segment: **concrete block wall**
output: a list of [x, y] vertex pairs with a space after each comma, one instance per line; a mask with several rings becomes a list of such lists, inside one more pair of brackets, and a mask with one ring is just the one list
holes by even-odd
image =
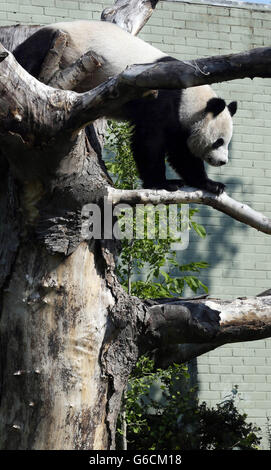
[[100, 19], [101, 12], [105, 6], [113, 4], [108, 0], [95, 0], [95, 2], [87, 0], [8, 0], [6, 1], [0, 0], [0, 25], [5, 25], [17, 23], [30, 24], [48, 24], [56, 22], [77, 19], [87, 20], [96, 19]]
[[[225, 4], [210, 0], [199, 0], [187, 1], [178, 0], [161, 2], [140, 36], [165, 52], [180, 59], [195, 59], [199, 57], [230, 53], [267, 45], [271, 43], [271, 7], [266, 5], [235, 2]], [[234, 120], [234, 135], [231, 146], [230, 164], [220, 169], [207, 169], [210, 176], [227, 184], [227, 190], [230, 195], [271, 217], [271, 118], [271, 79], [245, 79], [214, 85], [215, 90], [228, 101], [237, 100], [239, 108]], [[189, 249], [179, 254], [183, 262], [204, 260], [209, 262], [210, 268], [201, 274], [201, 280], [207, 284], [211, 295], [223, 298], [253, 295], [271, 287], [271, 238], [245, 226], [211, 209], [200, 207], [200, 213], [197, 219], [208, 230], [205, 241], [191, 233]], [[263, 448], [269, 448], [266, 432], [266, 416], [270, 416], [271, 392], [271, 339], [225, 346], [198, 358], [197, 367], [200, 399], [205, 400], [212, 406], [229, 393], [235, 384], [239, 385], [240, 396], [238, 407], [248, 414], [248, 419], [260, 425], [264, 433]], [[19, 23], [46, 24], [58, 21], [77, 19], [99, 19], [104, 6], [112, 5], [113, 0], [0, 0], [0, 25]]]
[[238, 395], [236, 396], [235, 403], [240, 412], [248, 414], [247, 421], [257, 424], [261, 428], [262, 434], [261, 448], [270, 450], [270, 442], [268, 442], [267, 427], [267, 416], [270, 417], [271, 401], [271, 339], [256, 341], [244, 343], [237, 343], [233, 345], [228, 344], [209, 353], [197, 358], [197, 363], [192, 364], [194, 376], [196, 372], [200, 400], [205, 401], [212, 406], [222, 401], [228, 395], [230, 395], [234, 385], [238, 385]]

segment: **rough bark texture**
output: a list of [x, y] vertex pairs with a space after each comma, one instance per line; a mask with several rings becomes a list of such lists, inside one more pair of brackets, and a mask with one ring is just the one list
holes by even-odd
[[10, 51], [12, 51], [21, 43], [28, 37], [39, 29], [40, 27], [39, 25], [35, 26], [36, 25], [20, 25], [16, 24], [16, 25], [0, 27], [0, 42], [4, 47]]
[[2, 448], [11, 449], [77, 449], [106, 448], [107, 442], [106, 403], [108, 391], [108, 381], [102, 377], [99, 355], [104, 339], [107, 322], [107, 309], [113, 302], [111, 292], [106, 288], [103, 269], [99, 260], [95, 259], [95, 250], [86, 244], [81, 244], [71, 256], [64, 259], [61, 255], [49, 256], [47, 252], [31, 243], [26, 242], [20, 247], [8, 287], [4, 297], [1, 327], [1, 356], [6, 359], [2, 374], [2, 401], [1, 432]]
[[225, 344], [230, 343], [268, 338], [271, 334], [271, 301], [270, 292], [265, 292], [257, 297], [238, 299], [231, 301], [222, 301], [218, 299], [201, 298], [197, 299], [167, 299], [151, 301], [146, 301], [149, 306], [146, 334], [141, 346], [143, 352], [150, 351], [157, 367], [165, 368], [173, 363], [183, 363]]
[[153, 10], [158, 2], [158, 0], [115, 0], [114, 6], [106, 8], [103, 12], [101, 16], [102, 19], [108, 21], [118, 24], [122, 28], [134, 35], [138, 33], [152, 14]]
[[[200, 73], [198, 64], [172, 62], [170, 81], [167, 66], [138, 66], [82, 95], [56, 88], [66, 89], [85, 75], [79, 61], [61, 75], [54, 76], [54, 89], [29, 76], [1, 46], [0, 53], [0, 210], [1, 372], [0, 448], [6, 449], [114, 449], [114, 432], [122, 394], [130, 373], [139, 355], [147, 351], [162, 368], [171, 362], [182, 362], [227, 342], [255, 339], [270, 336], [270, 296], [230, 304], [206, 299], [143, 302], [125, 293], [114, 275], [114, 259], [119, 245], [113, 240], [86, 241], [81, 232], [81, 209], [84, 204], [94, 202], [101, 205], [104, 196], [115, 197], [101, 157], [104, 122], [100, 121], [89, 127], [87, 133], [80, 129], [131, 98], [141, 96], [145, 89], [155, 87], [179, 87], [199, 84], [249, 75], [270, 76], [270, 48], [255, 53], [232, 56], [224, 60], [206, 61], [210, 75]], [[116, 21], [134, 33], [144, 24], [156, 2], [118, 0], [115, 8], [103, 14], [111, 21]], [[4, 44], [11, 48], [33, 31], [36, 27], [9, 27], [0, 29]], [[57, 64], [57, 59], [49, 50], [40, 78], [49, 85]], [[170, 196], [161, 192], [154, 193], [146, 191], [142, 198], [161, 198]], [[63, 42], [60, 35], [56, 39], [60, 53]], [[92, 67], [93, 57], [85, 58]], [[229, 312], [237, 313], [228, 319]], [[242, 64], [238, 69], [236, 59]]]

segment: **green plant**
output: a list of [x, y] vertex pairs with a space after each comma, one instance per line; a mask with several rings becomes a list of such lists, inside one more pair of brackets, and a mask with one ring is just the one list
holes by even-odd
[[[141, 450], [229, 450], [233, 449], [248, 450], [257, 449], [261, 438], [256, 435], [260, 428], [246, 422], [246, 415], [239, 413], [234, 403], [237, 393], [237, 386], [233, 390], [231, 395], [213, 408], [209, 408], [205, 402], [199, 404], [194, 388], [189, 387], [189, 376], [186, 366], [174, 364], [166, 370], [155, 369], [152, 361], [146, 357], [141, 357], [129, 382], [124, 405], [126, 412], [127, 433], [128, 449]], [[161, 395], [158, 399], [153, 398], [153, 390], [158, 381], [160, 385]], [[118, 429], [119, 443], [122, 436], [122, 429], [120, 425]]]
[[136, 189], [139, 185], [139, 180], [136, 165], [132, 155], [130, 142], [133, 129], [134, 128], [127, 123], [123, 122], [108, 121], [108, 126], [105, 145], [105, 149], [107, 153], [106, 165], [108, 170], [112, 175], [115, 187], [119, 189]]
[[[152, 298], [181, 296], [186, 285], [194, 292], [201, 288], [208, 293], [208, 288], [201, 282], [195, 274], [208, 267], [208, 262], [193, 262], [183, 265], [178, 262], [176, 250], [171, 250], [171, 243], [176, 241], [169, 235], [165, 238], [148, 239], [145, 235], [139, 238], [122, 239], [122, 249], [118, 260], [117, 273], [122, 284], [128, 292], [141, 298]], [[120, 189], [135, 189], [139, 187], [139, 180], [130, 145], [130, 140], [133, 129], [126, 123], [120, 123], [110, 122], [106, 144], [107, 151], [111, 152], [106, 164], [108, 169], [112, 176], [115, 186]], [[193, 217], [197, 210], [189, 209], [189, 228], [195, 230], [198, 235], [203, 238], [206, 234], [204, 227], [194, 221]], [[144, 222], [144, 231], [146, 236], [147, 211], [142, 207]], [[148, 273], [144, 280], [139, 279], [145, 267]], [[180, 225], [181, 206], [179, 206], [177, 216]], [[156, 214], [153, 225], [158, 226], [158, 215]], [[121, 227], [121, 216], [119, 222]]]

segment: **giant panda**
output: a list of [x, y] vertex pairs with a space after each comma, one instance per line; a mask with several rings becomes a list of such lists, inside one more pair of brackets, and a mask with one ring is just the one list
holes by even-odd
[[[228, 160], [228, 148], [232, 135], [232, 118], [237, 108], [237, 102], [232, 102], [227, 106], [224, 100], [218, 97], [209, 85], [205, 85], [181, 90], [159, 90], [156, 98], [150, 99], [143, 98], [131, 101], [120, 109], [116, 115], [106, 117], [129, 120], [134, 126], [132, 141], [132, 150], [144, 188], [176, 190], [179, 184], [166, 180], [165, 157], [187, 185], [207, 190], [218, 195], [224, 190], [225, 186], [221, 183], [210, 180], [205, 170], [204, 162], [216, 167], [226, 164]], [[71, 64], [90, 49], [101, 59], [102, 66], [90, 74], [75, 91], [84, 92], [95, 87], [109, 78], [120, 73], [129, 65], [165, 61], [176, 60], [140, 39], [131, 35], [111, 22], [95, 21], [74, 21], [53, 24], [40, 29], [14, 50], [14, 55], [18, 62], [31, 74], [38, 77], [44, 59], [53, 42], [56, 33], [59, 29], [67, 34], [68, 40], [60, 62], [60, 67], [64, 68]]]

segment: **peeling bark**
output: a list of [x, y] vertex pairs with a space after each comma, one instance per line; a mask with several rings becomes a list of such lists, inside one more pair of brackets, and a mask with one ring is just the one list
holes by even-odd
[[[172, 362], [179, 363], [186, 362], [227, 343], [241, 342], [269, 338], [271, 334], [271, 296], [267, 294], [256, 297], [241, 298], [230, 301], [224, 301], [217, 299], [204, 299], [173, 301], [166, 303], [166, 299], [160, 306], [157, 301], [152, 301], [154, 314], [158, 313], [158, 318], [151, 313], [148, 322], [149, 337], [153, 340], [151, 355], [158, 367], [167, 368]], [[143, 340], [141, 347], [150, 350], [150, 345], [146, 345]], [[171, 327], [171, 335], [166, 338], [168, 326]], [[178, 339], [178, 332], [181, 328], [182, 343]], [[161, 311], [164, 313], [161, 318]]]
[[152, 14], [153, 10], [158, 2], [158, 0], [116, 0], [113, 7], [109, 7], [104, 10], [101, 16], [102, 20], [109, 21], [118, 24], [118, 26], [136, 36], [140, 30], [141, 30]]
[[87, 244], [83, 244], [69, 257], [64, 259], [60, 256], [49, 257], [45, 251], [27, 243], [20, 248], [9, 284], [4, 296], [1, 324], [1, 356], [6, 358], [2, 374], [1, 392], [2, 396], [1, 435], [1, 447], [7, 449], [74, 449], [107, 448], [106, 410], [107, 380], [102, 377], [99, 357], [107, 326], [107, 310], [113, 302], [111, 292], [106, 288], [103, 274], [97, 268], [93, 251]]
[[20, 44], [31, 35], [35, 33], [41, 27], [34, 25], [21, 25], [18, 24], [10, 26], [0, 26], [0, 42], [4, 47], [10, 51], [12, 51]]

